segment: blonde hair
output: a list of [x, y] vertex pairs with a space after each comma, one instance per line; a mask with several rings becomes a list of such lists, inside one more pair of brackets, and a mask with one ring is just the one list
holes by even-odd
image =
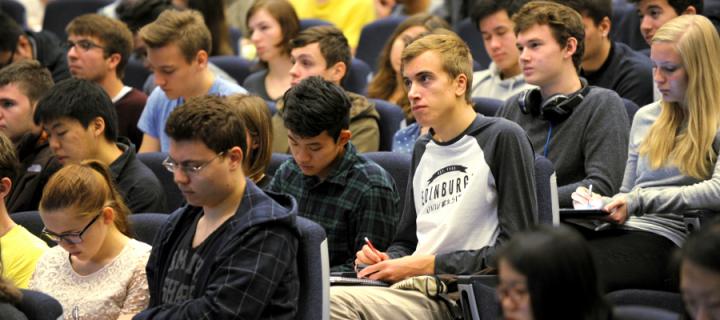
[[[272, 154], [272, 143], [273, 135], [270, 110], [264, 100], [257, 96], [242, 94], [231, 95], [226, 98], [229, 104], [233, 106], [238, 112], [238, 114], [243, 121], [250, 137], [251, 142], [246, 148], [243, 163], [245, 173], [252, 181], [257, 183], [263, 176], [270, 162]], [[254, 144], [258, 145], [257, 149], [253, 149]]]
[[139, 31], [139, 35], [142, 40], [149, 47], [155, 49], [163, 47], [172, 43], [177, 45], [180, 49], [186, 61], [189, 63], [193, 61], [199, 51], [204, 50], [209, 56], [212, 52], [212, 37], [209, 30], [206, 25], [202, 14], [194, 10], [185, 10], [181, 11], [170, 9], [162, 12], [155, 21], [145, 26]]
[[105, 207], [111, 207], [115, 210], [114, 222], [119, 232], [131, 237], [128, 216], [130, 212], [112, 181], [112, 177], [107, 166], [96, 160], [87, 160], [77, 164], [70, 164], [65, 166], [52, 176], [44, 187], [42, 196], [39, 206], [39, 211], [44, 212], [72, 208], [81, 216], [87, 216], [95, 214]]
[[465, 95], [465, 101], [472, 104], [471, 95], [471, 89], [473, 72], [472, 65], [472, 57], [469, 49], [466, 43], [455, 34], [450, 31], [443, 32], [444, 29], [436, 30], [437, 33], [420, 37], [409, 44], [403, 51], [401, 57], [401, 74], [405, 65], [425, 52], [432, 51], [436, 52], [440, 57], [443, 70], [449, 74], [452, 79], [456, 78], [461, 74], [466, 75], [467, 81]]
[[640, 154], [647, 157], [652, 168], [656, 169], [667, 163], [677, 166], [683, 174], [700, 179], [708, 178], [712, 165], [717, 160], [717, 153], [712, 146], [720, 124], [720, 66], [714, 59], [720, 55], [720, 38], [712, 23], [705, 17], [698, 15], [682, 15], [663, 25], [655, 34], [652, 40], [652, 44], [660, 42], [672, 43], [679, 54], [688, 79], [685, 95], [685, 108], [676, 102], [661, 101], [662, 110], [659, 117], [652, 126], [646, 138], [640, 146]]

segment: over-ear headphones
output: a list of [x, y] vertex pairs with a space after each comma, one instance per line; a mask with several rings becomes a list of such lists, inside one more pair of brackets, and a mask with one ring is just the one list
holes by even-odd
[[524, 91], [519, 98], [518, 104], [522, 112], [526, 114], [531, 114], [536, 117], [549, 121], [555, 124], [559, 123], [567, 119], [572, 113], [575, 107], [579, 105], [589, 93], [590, 89], [585, 79], [580, 78], [582, 88], [569, 95], [557, 94], [550, 97], [543, 103], [540, 89], [536, 88]]

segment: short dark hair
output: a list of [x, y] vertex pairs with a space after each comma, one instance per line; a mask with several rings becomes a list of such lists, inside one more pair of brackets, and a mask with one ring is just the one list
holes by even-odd
[[561, 47], [565, 47], [569, 38], [574, 37], [577, 41], [577, 48], [572, 57], [573, 65], [579, 70], [584, 52], [584, 40], [585, 36], [584, 25], [580, 13], [564, 5], [558, 3], [547, 1], [531, 1], [524, 5], [517, 13], [512, 16], [512, 19], [515, 24], [515, 33], [518, 34], [536, 25], [548, 25], [552, 32], [554, 38]]
[[297, 136], [309, 138], [320, 135], [323, 131], [327, 131], [328, 135], [336, 141], [339, 137], [341, 130], [349, 128], [349, 112], [352, 104], [348, 96], [342, 88], [317, 76], [312, 76], [303, 80], [297, 85], [289, 89], [283, 96], [283, 105], [282, 116], [285, 127]]
[[104, 137], [111, 142], [116, 142], [118, 138], [118, 118], [116, 110], [110, 98], [103, 88], [91, 81], [80, 79], [71, 78], [61, 81], [49, 90], [49, 91], [38, 103], [34, 116], [35, 123], [39, 124], [62, 118], [68, 118], [78, 120], [84, 128], [88, 127], [91, 121], [98, 117], [102, 118], [105, 123]]
[[38, 102], [42, 96], [48, 92], [54, 83], [51, 74], [48, 69], [43, 66], [36, 60], [24, 60], [12, 64], [0, 70], [0, 87], [12, 84], [16, 84], [23, 94], [28, 97], [31, 104]]
[[24, 34], [24, 32], [20, 25], [10, 16], [0, 11], [0, 51], [11, 51], [16, 48], [19, 37]]
[[346, 67], [346, 75], [349, 70], [352, 58], [349, 44], [347, 39], [344, 35], [341, 30], [334, 26], [326, 25], [308, 28], [302, 31], [293, 39], [290, 42], [291, 49], [303, 47], [315, 43], [319, 43], [319, 47], [322, 55], [326, 62], [326, 68], [332, 67], [338, 62], [343, 62]]
[[720, 218], [716, 218], [706, 225], [699, 231], [692, 234], [687, 240], [680, 251], [680, 255], [683, 261], [689, 260], [695, 264], [712, 271], [716, 273], [720, 273], [720, 241]]
[[86, 14], [77, 17], [70, 21], [65, 30], [68, 35], [84, 36], [97, 38], [101, 41], [104, 48], [104, 55], [106, 58], [115, 53], [120, 54], [121, 57], [115, 71], [118, 78], [122, 79], [124, 74], [124, 70], [133, 48], [133, 36], [131, 32], [128, 28], [122, 21], [98, 14]]
[[185, 141], [198, 140], [202, 142], [210, 149], [218, 153], [228, 150], [236, 146], [240, 147], [244, 153], [247, 149], [246, 132], [245, 125], [240, 114], [226, 99], [212, 95], [193, 97], [177, 108], [170, 115], [166, 123], [165, 132], [170, 138], [176, 141]]
[[18, 174], [20, 169], [20, 165], [16, 155], [15, 148], [13, 144], [8, 137], [4, 134], [0, 134], [0, 179], [8, 177], [13, 183]]
[[612, 0], [554, 0], [557, 2], [567, 6], [575, 10], [583, 16], [586, 16], [592, 19], [595, 25], [597, 25], [606, 17], [612, 20]]
[[509, 242], [498, 251], [498, 261], [505, 261], [514, 269], [526, 277], [534, 318], [539, 320], [568, 318], [577, 319], [608, 319], [609, 308], [603, 297], [596, 271], [596, 266], [589, 246], [578, 232], [566, 226], [555, 227], [544, 225], [539, 225], [528, 231], [513, 235]]
[[[697, 14], [702, 14], [704, 7], [704, 0], [666, 0], [668, 4], [672, 7], [677, 15], [682, 15], [685, 10], [690, 6], [693, 6], [695, 9]], [[631, 3], [637, 4], [642, 0], [630, 0]]]
[[479, 24], [481, 20], [496, 13], [504, 10], [507, 14], [509, 18], [519, 10], [526, 1], [524, 0], [481, 0], [476, 2], [476, 5], [472, 9], [470, 17], [475, 27], [479, 29]]
[[144, 0], [140, 1], [121, 1], [116, 10], [119, 20], [123, 21], [128, 27], [132, 33], [137, 33], [142, 27], [155, 21], [160, 14], [165, 10], [174, 8], [170, 0]]

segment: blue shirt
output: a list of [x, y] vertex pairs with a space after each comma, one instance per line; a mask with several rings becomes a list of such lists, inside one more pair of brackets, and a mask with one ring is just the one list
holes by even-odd
[[420, 135], [420, 126], [415, 122], [408, 126], [401, 129], [396, 132], [393, 138], [392, 151], [397, 152], [404, 153], [412, 155], [414, 146], [416, 141]]
[[[165, 93], [160, 87], [156, 87], [148, 98], [147, 102], [138, 122], [138, 128], [144, 133], [160, 140], [161, 152], [167, 152], [169, 148], [169, 139], [164, 131], [167, 119], [173, 110], [184, 103], [184, 98], [181, 97], [176, 99], [170, 100]], [[228, 82], [218, 77], [216, 77], [208, 93], [211, 95], [225, 96], [237, 93], [248, 93], [245, 89], [239, 85]]]

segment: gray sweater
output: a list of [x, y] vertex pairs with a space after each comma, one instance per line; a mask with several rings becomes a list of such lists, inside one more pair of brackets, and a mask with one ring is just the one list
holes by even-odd
[[577, 187], [593, 185], [593, 191], [608, 196], [616, 194], [620, 186], [626, 161], [629, 130], [630, 125], [628, 115], [621, 98], [613, 91], [597, 87], [592, 87], [584, 99], [573, 111], [569, 118], [558, 124], [553, 124], [546, 155], [545, 147], [549, 132], [550, 122], [530, 114], [523, 113], [517, 104], [521, 94], [511, 97], [496, 115], [516, 122], [526, 131], [536, 153], [543, 155], [554, 163], [557, 178], [560, 207], [572, 207], [571, 195]]
[[[661, 112], [661, 102], [656, 102], [640, 109], [635, 116], [631, 130], [627, 164], [620, 194], [626, 196], [630, 218], [624, 228], [638, 229], [654, 233], [667, 238], [679, 246], [684, 241], [687, 231], [681, 216], [682, 211], [696, 210], [701, 209], [715, 211], [720, 211], [720, 162], [716, 161], [712, 174], [704, 179], [698, 179], [684, 175], [674, 166], [666, 166], [655, 169], [651, 168], [647, 158], [639, 156], [639, 148], [653, 124]], [[720, 145], [720, 140], [717, 134], [713, 146], [716, 151]]]

